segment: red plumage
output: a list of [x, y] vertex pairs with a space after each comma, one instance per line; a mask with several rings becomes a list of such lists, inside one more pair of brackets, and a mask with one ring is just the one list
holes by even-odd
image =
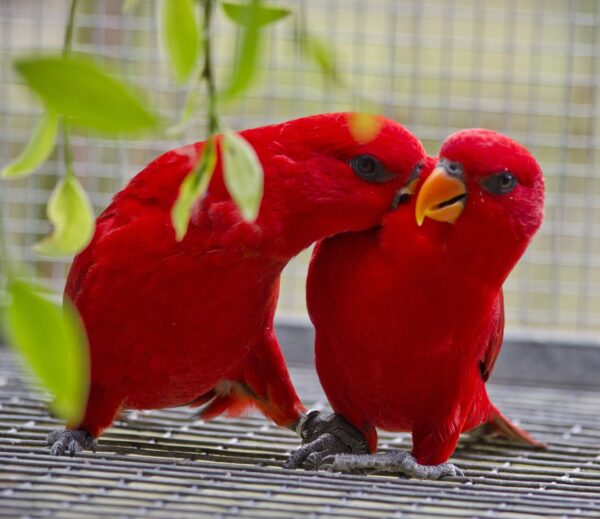
[[[442, 172], [454, 190], [463, 183], [466, 195], [453, 193], [432, 205], [421, 228], [415, 222], [416, 197], [386, 216], [381, 228], [331, 237], [315, 249], [308, 278], [308, 307], [316, 332], [316, 365], [321, 382], [333, 409], [365, 433], [371, 449], [376, 450], [377, 439], [376, 428], [392, 431], [412, 431], [414, 457], [423, 465], [443, 464], [454, 451], [460, 433], [487, 422], [506, 436], [540, 444], [503, 417], [489, 400], [485, 386], [501, 347], [504, 325], [502, 284], [541, 223], [543, 208], [543, 179], [539, 166], [525, 148], [505, 136], [486, 130], [467, 130], [448, 137], [440, 152], [440, 162], [451, 173]], [[417, 196], [429, 197], [424, 190], [433, 191], [433, 178], [427, 178]], [[461, 214], [450, 225], [449, 211]], [[430, 174], [434, 164], [432, 158], [423, 177]]]
[[[381, 118], [381, 132], [370, 144], [356, 144], [348, 128], [348, 113], [318, 115], [240, 133], [256, 150], [265, 172], [264, 197], [256, 222], [244, 222], [224, 186], [220, 159], [205, 198], [195, 205], [187, 235], [178, 243], [169, 216], [181, 183], [197, 159], [202, 143], [170, 151], [152, 162], [125, 187], [99, 217], [93, 241], [73, 262], [65, 291], [80, 311], [89, 339], [91, 355], [91, 388], [83, 422], [69, 425], [98, 437], [123, 408], [149, 409], [188, 404], [209, 404], [201, 416], [209, 418], [224, 412], [237, 413], [252, 404], [278, 424], [288, 426], [298, 420], [303, 407], [294, 390], [273, 330], [273, 317], [277, 301], [280, 273], [291, 258], [316, 240], [345, 231], [375, 226], [390, 208], [396, 191], [425, 154], [418, 140], [397, 123]], [[395, 177], [384, 183], [369, 183], [355, 174], [348, 162], [359, 153], [378, 155]]]

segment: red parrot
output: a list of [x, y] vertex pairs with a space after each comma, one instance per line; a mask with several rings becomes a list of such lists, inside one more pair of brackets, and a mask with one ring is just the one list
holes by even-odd
[[[509, 138], [490, 130], [470, 129], [453, 134], [442, 145], [436, 167], [431, 158], [417, 195], [384, 217], [382, 227], [325, 239], [314, 252], [307, 282], [308, 311], [316, 329], [316, 368], [332, 409], [364, 434], [368, 453], [332, 453], [320, 437], [293, 453], [289, 466], [312, 465], [337, 470], [373, 469], [400, 472], [413, 477], [434, 478], [463, 473], [447, 461], [455, 449], [460, 433], [488, 423], [504, 436], [540, 446], [538, 442], [509, 421], [489, 400], [485, 385], [501, 348], [504, 325], [502, 285], [540, 225], [543, 217], [544, 182], [540, 167], [527, 149]], [[377, 429], [412, 432], [412, 453], [399, 450], [376, 455]]]
[[253, 146], [264, 169], [264, 196], [256, 221], [244, 222], [225, 186], [219, 160], [205, 197], [195, 205], [185, 239], [177, 242], [170, 215], [182, 181], [197, 161], [203, 142], [177, 149], [158, 157], [128, 183], [99, 217], [95, 234], [89, 246], [74, 259], [64, 292], [77, 306], [88, 336], [91, 359], [91, 383], [84, 419], [48, 436], [52, 454], [73, 453], [89, 447], [124, 409], [152, 409], [184, 405], [206, 405], [200, 415], [204, 420], [226, 412], [234, 416], [252, 404], [277, 424], [294, 428], [305, 412], [292, 385], [272, 326], [278, 295], [280, 273], [290, 259], [315, 241], [341, 232], [372, 227], [390, 210], [397, 191], [407, 182], [425, 156], [421, 143], [401, 125], [381, 117], [379, 134], [369, 143], [357, 143], [350, 130], [348, 113], [318, 115], [241, 132], [242, 136]]

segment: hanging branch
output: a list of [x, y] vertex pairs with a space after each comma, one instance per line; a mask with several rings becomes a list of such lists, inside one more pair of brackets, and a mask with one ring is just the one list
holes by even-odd
[[[51, 235], [43, 239], [34, 246], [34, 250], [39, 254], [49, 256], [63, 256], [75, 253], [84, 248], [90, 242], [95, 227], [93, 211], [88, 197], [75, 175], [71, 148], [68, 116], [64, 113], [61, 119], [63, 144], [64, 177], [59, 180], [48, 201], [47, 212], [48, 217], [54, 229]], [[63, 44], [62, 58], [66, 60], [71, 55], [76, 10], [78, 0], [72, 0], [70, 5]]]
[[[63, 57], [67, 57], [71, 52], [74, 28], [75, 16], [78, 0], [72, 0], [69, 11], [67, 23], [64, 36], [62, 53]], [[70, 177], [74, 176], [74, 173], [72, 165], [72, 149], [70, 145], [69, 130], [66, 116], [63, 115], [62, 120], [63, 148], [63, 158], [65, 166], [65, 174]]]
[[218, 97], [212, 59], [212, 23], [215, 4], [215, 0], [204, 0], [204, 31], [203, 35], [204, 59], [204, 64], [201, 77], [206, 81], [208, 98], [207, 125], [209, 136], [218, 132], [220, 126], [218, 114]]
[[[4, 241], [3, 228], [0, 221], [0, 261], [6, 270], [6, 290], [7, 300], [3, 316], [7, 341], [27, 360], [32, 371], [54, 396], [51, 406], [56, 414], [71, 422], [77, 422], [82, 418], [89, 386], [89, 358], [85, 332], [75, 309], [67, 299], [64, 306], [57, 304], [48, 297], [48, 293], [37, 285], [20, 278], [10, 269]], [[62, 121], [65, 151], [65, 177], [61, 179], [51, 196], [48, 205], [48, 215], [55, 227], [54, 233], [35, 247], [49, 253], [65, 252], [76, 243], [81, 242], [81, 237], [72, 235], [73, 231], [90, 231], [81, 225], [85, 217], [93, 229], [93, 215], [86, 196], [74, 176], [65, 114]], [[71, 50], [75, 11], [77, 0], [72, 0], [64, 40], [63, 59]], [[56, 363], [56, 359], [61, 359], [61, 363]]]

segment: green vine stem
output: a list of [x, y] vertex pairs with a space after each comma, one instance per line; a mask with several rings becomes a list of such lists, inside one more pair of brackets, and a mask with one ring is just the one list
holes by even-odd
[[71, 2], [64, 39], [63, 48], [63, 55], [67, 55], [71, 52], [74, 24], [75, 14], [78, 0], [72, 0]]
[[[5, 283], [15, 276], [15, 271], [9, 257], [7, 248], [3, 214], [0, 208], [0, 295], [4, 291]], [[63, 46], [63, 55], [66, 56], [71, 52], [75, 13], [78, 0], [72, 0], [69, 11]], [[63, 118], [63, 135], [64, 157], [67, 176], [72, 175], [72, 158], [69, 140], [69, 134], [66, 121]]]
[[204, 28], [203, 35], [204, 57], [204, 66], [202, 70], [202, 79], [206, 80], [208, 97], [208, 118], [207, 123], [209, 135], [213, 135], [219, 131], [220, 127], [218, 112], [218, 97], [212, 59], [211, 36], [212, 23], [215, 5], [215, 0], [204, 0]]
[[[69, 55], [72, 48], [72, 44], [74, 28], [75, 16], [78, 0], [71, 0], [67, 23], [65, 31], [62, 53], [65, 57]], [[74, 176], [74, 173], [72, 165], [72, 149], [70, 144], [68, 123], [64, 115], [63, 117], [62, 122], [63, 146], [63, 151], [65, 167], [65, 175], [68, 177]]]

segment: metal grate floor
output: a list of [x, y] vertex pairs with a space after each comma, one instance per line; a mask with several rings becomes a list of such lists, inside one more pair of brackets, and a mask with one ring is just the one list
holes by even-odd
[[[600, 395], [589, 391], [532, 387], [492, 386], [493, 399], [506, 413], [551, 446], [546, 452], [533, 451], [496, 439], [478, 440], [464, 436], [453, 460], [466, 471], [467, 481], [422, 482], [387, 476], [361, 476], [285, 470], [281, 468], [287, 453], [299, 443], [293, 433], [276, 427], [256, 416], [237, 419], [220, 419], [206, 424], [190, 421], [191, 412], [185, 409], [131, 413], [101, 438], [97, 452], [62, 458], [50, 458], [44, 440], [47, 433], [61, 425], [47, 415], [44, 397], [25, 385], [22, 375], [10, 353], [0, 348], [0, 517], [219, 517], [241, 516], [260, 517], [512, 517], [600, 517]], [[312, 370], [296, 369], [292, 373], [305, 403], [323, 405], [324, 399]], [[410, 448], [407, 435], [381, 434], [382, 448]]]

